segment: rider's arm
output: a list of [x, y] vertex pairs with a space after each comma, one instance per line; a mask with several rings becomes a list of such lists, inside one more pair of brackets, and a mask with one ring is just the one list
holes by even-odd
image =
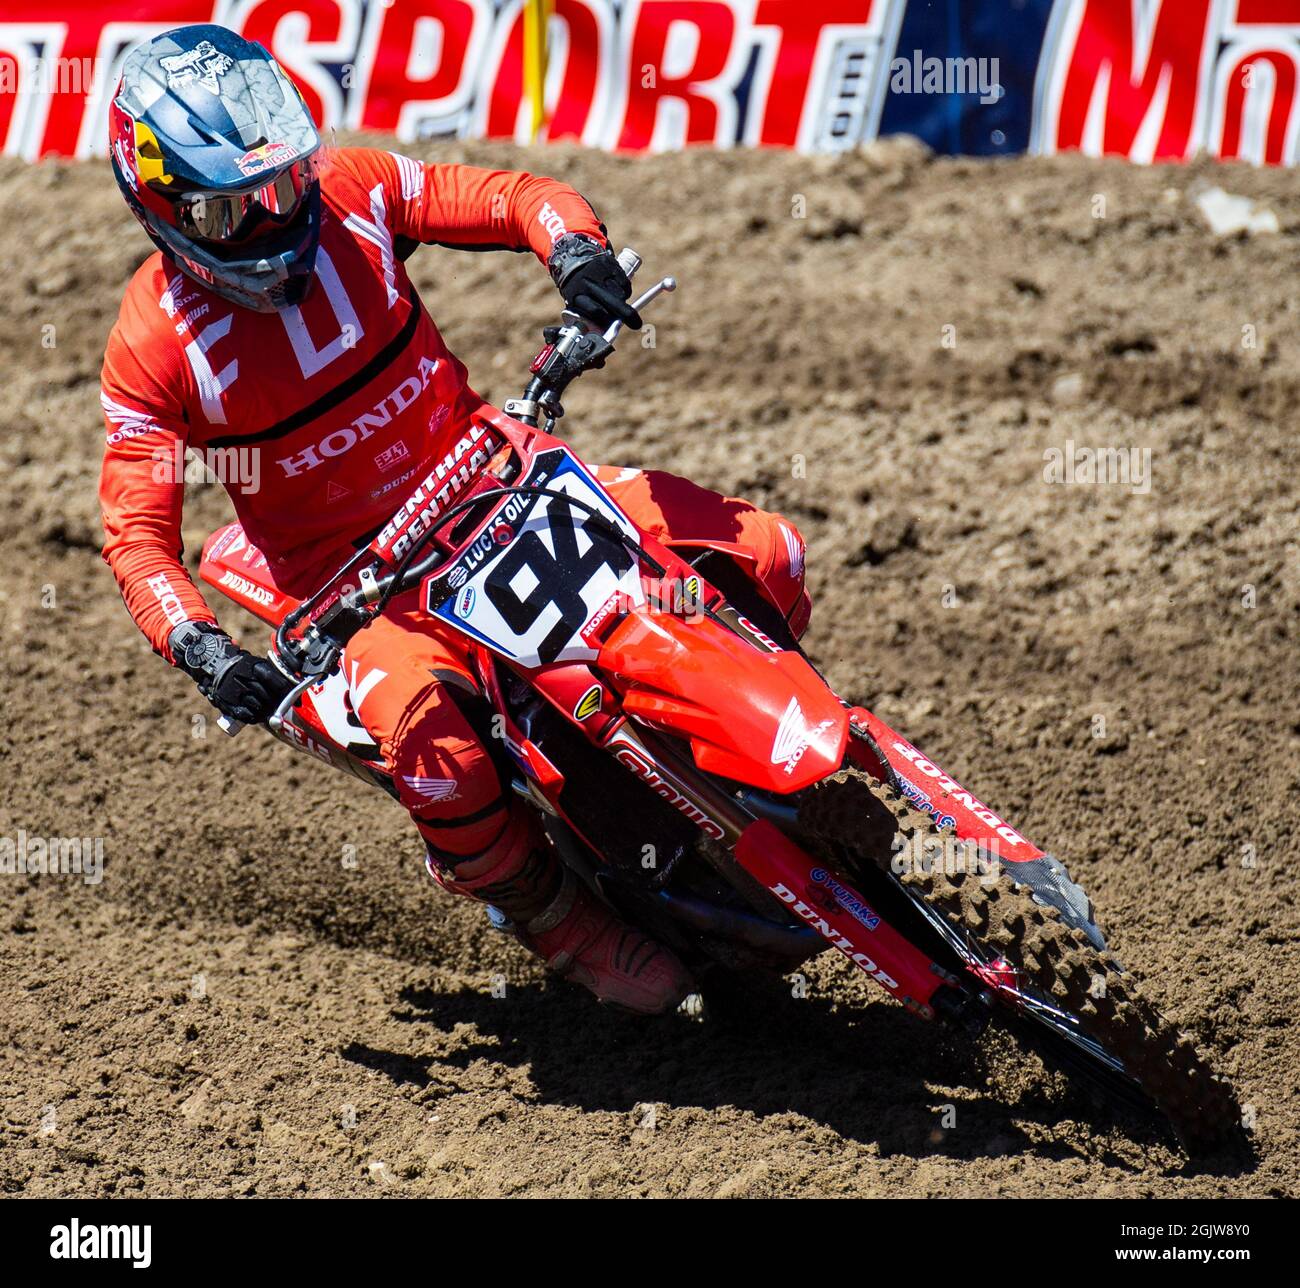
[[187, 430], [182, 404], [170, 385], [180, 374], [167, 369], [176, 357], [153, 345], [144, 350], [153, 359], [147, 368], [140, 358], [141, 346], [126, 342], [121, 321], [108, 339], [100, 394], [106, 422], [106, 445], [100, 480], [100, 497], [106, 538], [102, 553], [117, 581], [128, 610], [157, 653], [175, 662], [167, 638], [177, 625], [187, 621], [210, 623], [217, 621], [181, 563], [181, 518], [184, 484], [183, 464]]
[[556, 180], [523, 172], [495, 171], [458, 164], [430, 163], [375, 149], [354, 148], [337, 151], [334, 163], [347, 168], [369, 193], [372, 219], [383, 216], [396, 253], [403, 259], [415, 243], [427, 242], [466, 249], [532, 251], [546, 266], [568, 306], [603, 326], [616, 319], [639, 329], [641, 317], [627, 304], [631, 291], [630, 282], [613, 255], [604, 226], [588, 202], [571, 187]]
[[579, 234], [604, 247], [608, 244], [606, 230], [588, 202], [570, 186], [550, 178], [521, 172], [493, 170], [452, 163], [427, 163], [378, 149], [346, 148], [335, 153], [336, 163], [351, 169], [368, 192], [381, 183], [387, 223], [394, 236], [466, 249], [532, 250], [545, 265], [556, 242], [565, 235]]

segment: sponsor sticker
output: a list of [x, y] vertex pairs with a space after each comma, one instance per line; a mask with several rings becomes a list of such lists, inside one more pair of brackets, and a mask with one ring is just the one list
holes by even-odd
[[203, 40], [191, 50], [181, 54], [160, 58], [160, 64], [165, 73], [168, 89], [179, 90], [191, 84], [198, 84], [214, 96], [220, 94], [218, 79], [233, 67], [233, 59], [217, 50], [210, 41]]
[[293, 146], [282, 141], [268, 143], [247, 152], [235, 162], [242, 175], [252, 176], [287, 164], [296, 154]]
[[603, 693], [602, 685], [594, 684], [584, 692], [575, 705], [572, 712], [574, 719], [581, 723], [600, 710]]
[[829, 892], [837, 904], [868, 929], [874, 931], [880, 923], [881, 918], [850, 888], [839, 881], [824, 868], [814, 868], [809, 875], [813, 884]]
[[782, 766], [787, 775], [792, 774], [814, 739], [835, 723], [829, 719], [820, 722], [815, 726], [809, 725], [797, 699], [792, 697], [779, 723], [770, 756], [771, 764]]

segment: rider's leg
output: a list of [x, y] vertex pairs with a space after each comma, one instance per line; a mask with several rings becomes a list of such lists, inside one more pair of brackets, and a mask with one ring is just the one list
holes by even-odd
[[673, 954], [621, 920], [559, 862], [533, 811], [511, 795], [506, 778], [465, 714], [464, 703], [475, 696], [469, 668], [457, 643], [419, 611], [415, 591], [396, 600], [386, 614], [352, 639], [342, 659], [357, 717], [380, 745], [401, 799], [427, 844], [430, 872], [444, 888], [498, 907], [514, 922], [519, 939], [562, 975], [591, 989], [600, 999], [648, 1014], [671, 1009], [693, 988], [687, 972]]
[[665, 472], [599, 467], [597, 476], [633, 520], [647, 532], [670, 545], [688, 546], [698, 543], [726, 543], [737, 548], [738, 562], [752, 577], [762, 594], [781, 613], [796, 639], [806, 630], [812, 604], [804, 584], [805, 542], [793, 523], [782, 517], [762, 510], [748, 502], [704, 489], [686, 479]]
[[429, 872], [448, 890], [491, 904], [512, 919], [518, 939], [544, 960], [552, 971], [589, 989], [602, 1000], [635, 1012], [654, 1014], [671, 1010], [694, 988], [688, 972], [676, 956], [642, 932], [619, 918], [556, 858], [533, 813], [521, 805], [516, 807], [499, 842], [479, 856], [448, 863], [448, 856], [429, 851]]

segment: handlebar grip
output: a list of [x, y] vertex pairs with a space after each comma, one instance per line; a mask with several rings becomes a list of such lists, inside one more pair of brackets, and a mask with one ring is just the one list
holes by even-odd
[[631, 248], [625, 247], [618, 253], [617, 262], [630, 281], [643, 262], [641, 257]]
[[218, 717], [217, 722], [218, 727], [229, 736], [234, 737], [241, 731], [244, 726], [243, 723], [223, 714]]

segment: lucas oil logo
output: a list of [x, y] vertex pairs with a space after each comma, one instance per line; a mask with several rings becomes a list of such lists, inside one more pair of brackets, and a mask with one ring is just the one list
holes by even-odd
[[448, 575], [448, 584], [453, 590], [463, 586], [499, 544], [499, 534], [511, 532], [513, 526], [531, 510], [536, 500], [536, 496], [523, 496], [517, 494], [510, 496], [493, 518], [491, 523], [474, 540]]

